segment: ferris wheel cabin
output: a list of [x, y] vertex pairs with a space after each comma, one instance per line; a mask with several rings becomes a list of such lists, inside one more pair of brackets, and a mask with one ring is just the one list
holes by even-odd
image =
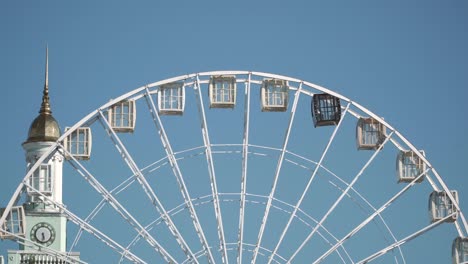
[[159, 114], [166, 115], [182, 115], [184, 110], [185, 104], [185, 93], [184, 84], [181, 82], [173, 82], [175, 83], [164, 84], [159, 87], [158, 96], [158, 102]]
[[361, 150], [375, 150], [379, 148], [385, 140], [386, 134], [386, 127], [382, 124], [373, 118], [359, 118], [357, 125], [356, 134], [358, 149]]
[[288, 105], [288, 90], [289, 92], [288, 82], [284, 80], [274, 79], [265, 79], [262, 84], [261, 93], [262, 111], [267, 112], [286, 112]]
[[[419, 178], [415, 181], [418, 183], [422, 182], [424, 178], [424, 174], [426, 170], [426, 165], [422, 159], [418, 155], [412, 151], [400, 151], [397, 157], [396, 166], [397, 173], [398, 183], [405, 182], [412, 182], [414, 179]], [[424, 157], [425, 152], [421, 150], [421, 152]]]
[[223, 76], [212, 76], [210, 79], [208, 92], [210, 101], [210, 108], [234, 108], [236, 101], [236, 81], [235, 76], [229, 75]]
[[108, 111], [108, 120], [112, 129], [116, 132], [133, 132], [135, 128], [136, 116], [136, 109], [134, 100], [124, 100], [117, 103], [110, 107]]
[[[435, 191], [430, 194], [429, 201], [429, 211], [431, 222], [436, 222], [445, 218], [447, 218], [444, 222], [453, 222], [457, 220], [457, 211], [456, 207], [454, 203], [450, 198], [445, 191]], [[455, 200], [458, 205], [458, 192], [453, 190], [452, 189], [451, 193]]]
[[[68, 159], [72, 158], [68, 155], [70, 155], [79, 160], [89, 160], [91, 154], [92, 140], [91, 127], [79, 127], [65, 138], [64, 143], [65, 149], [70, 154], [65, 156]], [[70, 128], [66, 128], [66, 132], [67, 130]]]
[[459, 237], [454, 240], [454, 241], [452, 245], [452, 252], [453, 264], [467, 264], [468, 262], [468, 238], [466, 237]]
[[[15, 206], [11, 208], [11, 209], [2, 227], [3, 230], [6, 230], [6, 232], [0, 232], [0, 239], [16, 239], [17, 236], [25, 236], [25, 214], [23, 206]], [[0, 211], [0, 215], [2, 215], [5, 209], [4, 207]]]
[[328, 94], [314, 94], [312, 98], [312, 105], [311, 103], [312, 110], [312, 114], [315, 127], [322, 126], [326, 126], [337, 125], [341, 118], [341, 106], [339, 98]]

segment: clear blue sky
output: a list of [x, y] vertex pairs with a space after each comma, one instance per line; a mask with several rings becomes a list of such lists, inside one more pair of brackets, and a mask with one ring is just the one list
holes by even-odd
[[[71, 125], [110, 99], [148, 83], [188, 73], [216, 70], [247, 70], [276, 73], [306, 80], [339, 92], [382, 116], [418, 148], [425, 150], [428, 158], [449, 186], [459, 190], [461, 206], [468, 213], [468, 184], [466, 168], [468, 141], [468, 124], [465, 107], [468, 83], [468, 1], [326, 1], [239, 1], [235, 2], [197, 1], [173, 1], [169, 3], [154, 1], [5, 1], [0, 4], [0, 78], [3, 88], [3, 108], [5, 119], [0, 136], [3, 140], [2, 173], [0, 188], [0, 206], [6, 204], [25, 173], [24, 152], [20, 144], [26, 140], [28, 127], [39, 110], [41, 91], [43, 86], [45, 46], [49, 46], [49, 76], [53, 114], [63, 128]], [[440, 258], [427, 263], [448, 263], [449, 255]], [[5, 254], [6, 246], [0, 241], [0, 254]]]

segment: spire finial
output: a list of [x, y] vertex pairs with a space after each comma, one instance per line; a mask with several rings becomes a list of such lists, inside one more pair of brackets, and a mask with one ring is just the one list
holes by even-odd
[[48, 45], [46, 48], [46, 56], [45, 75], [45, 81], [43, 93], [41, 108], [39, 112], [41, 114], [51, 114], [52, 112], [50, 106], [49, 98], [48, 83]]

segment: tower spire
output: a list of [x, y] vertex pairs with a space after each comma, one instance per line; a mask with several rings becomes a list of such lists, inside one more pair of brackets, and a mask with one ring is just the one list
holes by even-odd
[[42, 114], [50, 114], [52, 113], [50, 105], [49, 93], [48, 86], [48, 47], [46, 47], [46, 56], [45, 75], [45, 81], [43, 93], [42, 102], [41, 107], [39, 113]]

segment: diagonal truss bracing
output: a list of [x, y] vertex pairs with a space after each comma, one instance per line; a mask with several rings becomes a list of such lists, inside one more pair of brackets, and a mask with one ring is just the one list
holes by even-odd
[[215, 263], [210, 247], [205, 236], [204, 232], [193, 204], [188, 190], [185, 183], [184, 179], [171, 145], [158, 112], [155, 105], [154, 101], [148, 89], [146, 89], [146, 100], [153, 119], [155, 125], [158, 131], [161, 141], [166, 152], [169, 163], [176, 178], [182, 195], [186, 205], [188, 207], [191, 218], [195, 229], [201, 243], [206, 253], [208, 262], [211, 263]]
[[298, 101], [302, 87], [302, 82], [301, 82], [296, 92], [293, 104], [290, 115], [289, 123], [286, 131], [283, 145], [274, 178], [272, 188], [269, 195], [263, 218], [258, 235], [257, 242], [254, 250], [253, 255], [251, 262], [253, 264], [255, 264], [259, 249], [262, 241], [263, 235], [268, 218], [273, 199], [278, 181], [279, 176], [282, 166], [286, 152], [290, 134], [294, 120], [295, 115]]
[[194, 86], [195, 93], [199, 96], [197, 102], [200, 118], [201, 126], [201, 130], [204, 142], [206, 149], [206, 157], [211, 185], [212, 193], [214, 201], [213, 201], [217, 225], [218, 236], [220, 241], [220, 250], [222, 253], [222, 262], [228, 264], [228, 258], [224, 230], [222, 217], [219, 199], [218, 195], [218, 191], [215, 171], [211, 148], [210, 138], [209, 136], [205, 112], [204, 108], [203, 99], [201, 92], [201, 87], [199, 77], [197, 74], [196, 79]]

